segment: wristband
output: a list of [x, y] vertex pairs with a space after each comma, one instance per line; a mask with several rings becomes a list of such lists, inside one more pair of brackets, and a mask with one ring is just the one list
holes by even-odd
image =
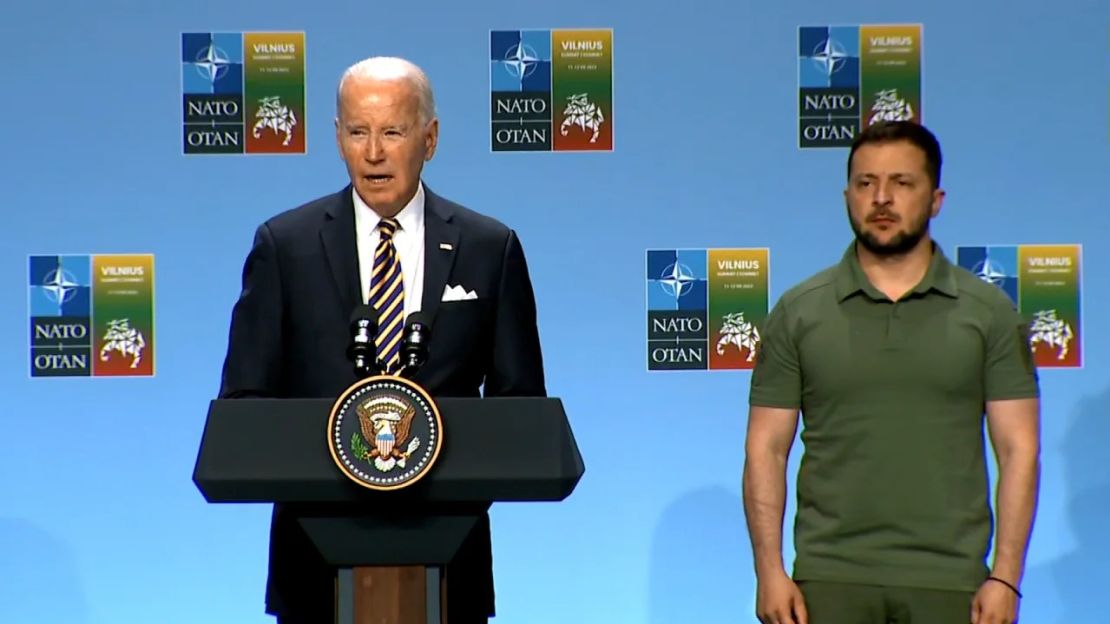
[[1023, 597], [1021, 592], [1012, 584], [1000, 578], [993, 576], [989, 576], [986, 580], [994, 581], [998, 582], [1006, 586], [1014, 592], [1019, 598]]

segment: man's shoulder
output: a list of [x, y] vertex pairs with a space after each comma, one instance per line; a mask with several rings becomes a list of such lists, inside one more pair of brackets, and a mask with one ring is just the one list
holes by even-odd
[[780, 298], [781, 303], [787, 307], [805, 306], [815, 303], [821, 295], [834, 289], [840, 266], [836, 264], [825, 268], [810, 276], [786, 290]]
[[436, 210], [441, 216], [449, 216], [469, 236], [475, 236], [485, 239], [504, 241], [509, 234], [511, 230], [505, 223], [493, 217], [475, 210], [427, 190], [426, 209]]
[[274, 235], [304, 233], [309, 226], [318, 224], [325, 214], [333, 213], [344, 205], [344, 194], [350, 194], [350, 189], [348, 188], [313, 199], [298, 206], [283, 211], [267, 219], [264, 224]]

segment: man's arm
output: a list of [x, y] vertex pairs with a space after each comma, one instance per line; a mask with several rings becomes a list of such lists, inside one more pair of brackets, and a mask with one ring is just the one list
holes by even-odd
[[755, 366], [752, 372], [749, 400], [750, 405], [743, 476], [743, 499], [757, 576], [756, 616], [764, 624], [808, 624], [808, 617], [802, 592], [786, 572], [782, 554], [782, 534], [786, 495], [786, 466], [796, 431], [802, 398], [802, 370], [784, 295], [771, 311], [763, 325], [762, 340], [757, 349]]
[[264, 224], [256, 230], [254, 242], [243, 269], [241, 294], [232, 311], [227, 355], [224, 363], [219, 398], [229, 398], [278, 396], [280, 392], [282, 333], [282, 293], [276, 246], [268, 226]]
[[1039, 383], [1028, 336], [1028, 321], [1022, 318], [1010, 300], [999, 292], [993, 291], [996, 299], [993, 303], [993, 318], [987, 336], [987, 350], [984, 364], [985, 400], [989, 433], [999, 467], [996, 507], [997, 525], [994, 562], [991, 575], [1002, 582], [988, 580], [977, 593], [972, 606], [972, 624], [1015, 621], [1018, 616], [1018, 594], [1013, 590], [1019, 588], [1036, 505], [1039, 476]]
[[749, 397], [749, 419], [745, 446], [746, 454], [743, 476], [743, 498], [757, 574], [761, 581], [786, 575], [782, 555], [782, 535], [786, 490], [786, 464], [797, 428], [802, 395], [802, 379], [800, 359], [795, 343], [786, 298], [782, 297], [772, 309], [761, 327], [762, 340], [757, 349], [755, 366], [752, 372]]
[[786, 495], [786, 470], [789, 453], [797, 429], [798, 409], [751, 406], [749, 413], [746, 446], [746, 455], [743, 472], [743, 498], [749, 533], [752, 544], [757, 576], [764, 579], [786, 574], [782, 556], [782, 532]]
[[491, 368], [484, 380], [484, 396], [546, 396], [542, 356], [538, 333], [536, 303], [523, 250], [515, 233], [510, 231], [503, 254], [502, 273], [497, 300]]
[[997, 490], [997, 532], [992, 575], [1019, 587], [1023, 574], [1027, 547], [1036, 507], [1040, 471], [1039, 416], [1039, 400], [1034, 398], [988, 401], [986, 407], [990, 438], [998, 461], [999, 475]]

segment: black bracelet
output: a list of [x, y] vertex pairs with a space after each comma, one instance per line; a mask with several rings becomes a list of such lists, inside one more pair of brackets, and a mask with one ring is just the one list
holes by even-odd
[[1014, 592], [1019, 598], [1023, 597], [1021, 592], [1012, 584], [1004, 580], [994, 576], [989, 576], [987, 580], [992, 580], [1000, 583], [1006, 586]]

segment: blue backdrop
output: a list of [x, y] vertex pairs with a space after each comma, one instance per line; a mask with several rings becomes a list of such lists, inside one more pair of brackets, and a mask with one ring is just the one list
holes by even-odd
[[[838, 258], [850, 236], [841, 198], [846, 150], [797, 150], [797, 31], [798, 25], [924, 23], [924, 120], [943, 141], [948, 200], [933, 232], [951, 256], [957, 244], [1083, 243], [1085, 369], [1043, 371], [1043, 488], [1025, 585], [1024, 622], [1059, 623], [1102, 617], [1110, 543], [1104, 520], [1110, 509], [1110, 472], [1104, 460], [1110, 425], [1108, 259], [1108, 113], [1110, 4], [1100, 0], [897, 3], [875, 0], [769, 3], [700, 0], [651, 8], [639, 2], [467, 3], [266, 2], [252, 3], [26, 2], [5, 3], [1, 28], [9, 57], [0, 108], [5, 226], [0, 232], [0, 406], [0, 622], [81, 624], [262, 622], [269, 506], [208, 506], [190, 480], [208, 402], [215, 394], [240, 272], [255, 226], [270, 215], [341, 187], [346, 177], [333, 143], [334, 85], [345, 66], [370, 54], [402, 55], [425, 67], [437, 92], [442, 142], [424, 177], [438, 193], [504, 220], [520, 232], [535, 281], [550, 393], [565, 400], [588, 470], [575, 494], [563, 504], [500, 505], [493, 510], [498, 623], [753, 622], [754, 578], [739, 494], [749, 375], [744, 372], [649, 373], [645, 370], [644, 253], [647, 248], [771, 247], [771, 297]], [[154, 253], [156, 270], [157, 375], [153, 378], [35, 379], [28, 378], [27, 255], [62, 253]], [[307, 156], [181, 156], [180, 32], [304, 30], [307, 42]], [[488, 30], [578, 27], [614, 28], [615, 152], [494, 155], [489, 148]]]

